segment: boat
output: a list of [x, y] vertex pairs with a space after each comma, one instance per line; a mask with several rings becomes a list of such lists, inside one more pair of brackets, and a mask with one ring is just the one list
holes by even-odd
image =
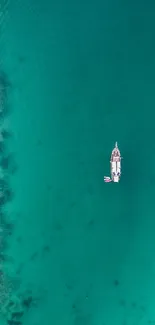
[[112, 150], [110, 163], [111, 169], [111, 178], [106, 176], [104, 177], [104, 181], [107, 182], [117, 182], [117, 184], [120, 180], [121, 172], [121, 159], [122, 159], [120, 151], [118, 147], [118, 145], [116, 141], [114, 149]]

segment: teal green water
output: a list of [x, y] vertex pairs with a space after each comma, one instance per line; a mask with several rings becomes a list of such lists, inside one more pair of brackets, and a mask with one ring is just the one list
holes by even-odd
[[[14, 225], [14, 232], [8, 240], [7, 254], [12, 258], [7, 264], [8, 272], [15, 280], [14, 294], [22, 296], [25, 291], [32, 295], [34, 302], [29, 310], [25, 311], [20, 324], [37, 325], [137, 325], [154, 324], [155, 320], [155, 205], [154, 201], [155, 179], [154, 167], [155, 161], [154, 129], [155, 103], [155, 49], [154, 42], [155, 20], [155, 3], [151, 2], [91, 1], [47, 1], [13, 0], [8, 3], [2, 2], [1, 27], [1, 65], [12, 85], [9, 95], [10, 114], [6, 119], [6, 124], [13, 134], [8, 150], [12, 153], [17, 164], [17, 170], [10, 178], [15, 197], [6, 209]], [[123, 156], [121, 183], [104, 184], [103, 179], [104, 175], [110, 175], [109, 159], [116, 140]]]

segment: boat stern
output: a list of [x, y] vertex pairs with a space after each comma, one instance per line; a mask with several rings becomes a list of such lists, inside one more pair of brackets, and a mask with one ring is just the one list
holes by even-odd
[[113, 178], [113, 182], [117, 182], [118, 184], [119, 180], [119, 176], [114, 176]]

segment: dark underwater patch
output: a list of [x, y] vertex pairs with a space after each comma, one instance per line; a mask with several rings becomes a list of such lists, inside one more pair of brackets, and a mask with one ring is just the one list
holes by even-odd
[[13, 134], [12, 134], [10, 130], [2, 129], [1, 134], [3, 139], [6, 140], [11, 138]]
[[[9, 154], [7, 155], [6, 156], [5, 151], [4, 149], [4, 154], [2, 158], [0, 160], [0, 165], [5, 172], [6, 170], [8, 174], [9, 173], [11, 175], [15, 173], [17, 169], [17, 166], [15, 162], [13, 154]], [[4, 147], [5, 149], [5, 146]]]
[[119, 280], [115, 279], [113, 283], [115, 287], [118, 287], [120, 284]]
[[19, 55], [18, 57], [18, 61], [21, 65], [22, 64], [26, 63], [26, 57], [22, 55]]
[[[18, 289], [21, 282], [21, 278], [16, 279], [16, 286], [15, 283], [15, 279], [11, 278], [11, 279], [7, 277], [6, 270], [4, 273], [5, 266], [14, 263], [14, 258], [7, 253], [8, 248], [8, 244], [7, 237], [12, 235], [14, 228], [14, 223], [10, 222], [10, 218], [6, 213], [4, 208], [9, 202], [13, 200], [14, 196], [14, 192], [11, 186], [10, 181], [10, 176], [14, 174], [17, 170], [17, 166], [14, 159], [14, 155], [9, 153], [8, 141], [13, 135], [11, 131], [7, 129], [2, 128], [0, 135], [0, 166], [2, 170], [2, 175], [0, 179], [0, 292], [1, 290], [0, 299], [0, 312], [4, 317], [8, 325], [22, 325], [22, 319], [24, 315], [31, 307], [36, 305], [37, 299], [32, 296], [32, 295], [24, 293], [17, 294], [18, 291], [16, 287], [18, 281]], [[12, 87], [6, 74], [2, 71], [0, 71], [0, 121], [2, 125], [5, 118], [10, 112], [10, 107], [8, 97], [9, 91]]]

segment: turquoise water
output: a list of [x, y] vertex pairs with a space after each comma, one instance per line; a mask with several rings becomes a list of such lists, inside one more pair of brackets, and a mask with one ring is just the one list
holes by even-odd
[[[10, 84], [8, 91], [9, 114], [5, 118], [5, 127], [13, 132], [4, 155], [11, 154], [11, 168], [7, 171], [14, 195], [12, 201], [5, 205], [5, 213], [14, 226], [12, 234], [6, 238], [8, 245], [6, 252], [8, 258], [3, 262], [6, 275], [12, 284], [11, 298], [14, 302], [12, 312], [23, 312], [13, 317], [20, 322], [15, 324], [10, 315], [8, 301], [1, 323], [13, 325], [49, 325], [136, 325], [155, 324], [155, 208], [153, 195], [155, 186], [154, 161], [154, 115], [155, 97], [154, 93], [155, 53], [154, 41], [155, 19], [155, 6], [153, 2], [127, 2], [75, 1], [55, 2], [46, 1], [15, 0], [7, 3], [2, 1], [0, 20], [1, 25], [0, 52], [1, 70], [5, 72]], [[109, 158], [116, 140], [123, 156], [121, 182], [117, 184], [103, 182], [104, 175], [109, 175]]]

